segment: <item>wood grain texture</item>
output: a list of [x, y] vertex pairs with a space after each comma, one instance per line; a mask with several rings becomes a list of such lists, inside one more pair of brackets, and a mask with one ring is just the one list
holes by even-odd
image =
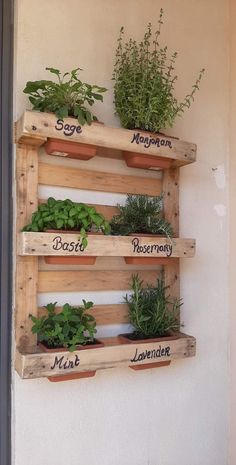
[[[15, 316], [16, 338], [16, 342], [21, 348], [35, 343], [36, 337], [31, 332], [31, 323], [29, 317], [29, 313], [37, 315], [37, 288], [38, 266], [38, 257], [23, 257], [17, 256], [16, 265], [16, 311]], [[30, 146], [17, 146], [16, 171], [16, 188], [17, 202], [16, 206], [17, 218], [16, 230], [20, 231], [25, 224], [30, 220], [32, 212], [37, 208], [38, 167], [38, 159], [37, 148]]]
[[146, 178], [141, 177], [97, 171], [83, 170], [81, 169], [62, 166], [57, 166], [45, 163], [39, 163], [39, 184], [44, 185], [56, 186], [96, 191], [127, 194], [128, 193], [139, 194], [145, 194], [153, 196], [160, 194], [162, 189], [162, 183], [160, 179]]
[[[50, 137], [60, 139], [64, 139], [76, 142], [89, 144], [114, 149], [148, 154], [161, 157], [174, 159], [179, 166], [194, 162], [196, 158], [196, 145], [192, 143], [187, 142], [166, 136], [154, 134], [137, 130], [130, 130], [119, 128], [114, 128], [95, 123], [90, 126], [84, 125], [79, 133], [75, 129], [73, 133], [64, 135], [64, 129], [60, 130], [56, 130], [57, 123], [57, 119], [55, 115], [51, 114], [30, 111], [26, 111], [21, 118], [16, 124], [16, 137], [17, 141], [27, 143], [27, 138], [46, 138]], [[75, 127], [79, 126], [77, 120], [73, 118], [66, 118], [63, 123]], [[155, 140], [159, 137], [163, 141], [163, 145], [159, 146], [153, 143], [149, 144], [149, 140]], [[147, 142], [138, 139], [137, 144], [134, 138], [134, 134], [139, 134], [142, 138], [147, 138]]]
[[81, 256], [107, 256], [111, 257], [115, 256], [140, 257], [169, 257], [173, 258], [182, 257], [188, 258], [194, 256], [195, 250], [195, 239], [187, 239], [175, 238], [171, 240], [167, 238], [147, 236], [147, 237], [116, 236], [94, 235], [89, 235], [87, 247], [83, 250], [78, 249], [80, 242], [78, 234], [44, 233], [23, 232], [18, 235], [18, 250], [21, 255], [34, 255], [43, 256], [48, 255]]
[[[96, 320], [97, 325], [107, 325], [122, 324], [129, 323], [128, 310], [128, 306], [125, 304], [115, 304], [111, 305], [96, 305], [87, 312], [94, 316]], [[47, 313], [44, 307], [40, 307], [38, 311], [39, 316], [45, 315]], [[56, 313], [61, 311], [62, 307], [56, 307]]]
[[[39, 273], [38, 292], [74, 292], [101, 291], [124, 290], [129, 290], [131, 284], [133, 271], [70, 271], [41, 271]], [[157, 270], [148, 271], [140, 270], [142, 271], [137, 271], [141, 279], [146, 283], [154, 284], [161, 271]]]
[[[163, 178], [164, 204], [164, 215], [167, 221], [169, 221], [173, 228], [174, 235], [179, 235], [179, 168], [172, 168], [165, 171]], [[164, 277], [165, 285], [169, 287], [169, 291], [172, 298], [180, 299], [180, 268], [179, 259], [173, 260], [164, 267]], [[179, 311], [179, 315], [178, 319], [180, 324], [180, 308]]]
[[29, 354], [17, 351], [16, 362], [16, 368], [19, 375], [23, 378], [33, 378], [53, 376], [64, 374], [84, 372], [94, 370], [104, 370], [114, 368], [133, 366], [140, 366], [149, 363], [153, 363], [176, 360], [194, 356], [196, 351], [195, 347], [196, 343], [195, 338], [181, 333], [177, 339], [166, 341], [163, 337], [163, 341], [135, 344], [121, 344], [118, 338], [113, 338], [113, 342], [109, 339], [102, 339], [106, 346], [96, 349], [78, 350], [72, 353], [68, 352], [46, 353], [38, 352], [36, 348], [34, 353]]

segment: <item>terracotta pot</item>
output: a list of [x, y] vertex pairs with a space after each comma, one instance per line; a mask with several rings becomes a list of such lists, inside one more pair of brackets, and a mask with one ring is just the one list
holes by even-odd
[[[125, 263], [131, 265], [166, 265], [170, 263], [171, 263], [172, 259], [169, 257], [124, 257]], [[139, 233], [133, 234], [135, 233], [130, 233], [129, 236], [136, 237], [153, 237], [162, 238], [165, 236], [158, 235], [154, 235], [150, 233]]]
[[88, 256], [83, 257], [71, 256], [45, 256], [44, 259], [46, 264], [61, 265], [94, 265], [96, 261], [96, 257]]
[[133, 152], [123, 151], [123, 156], [125, 160], [128, 167], [131, 167], [143, 169], [169, 169], [173, 163], [172, 159], [159, 157], [151, 155]]
[[167, 258], [163, 257], [157, 258], [159, 257], [124, 257], [126, 264], [131, 265], [166, 265], [170, 263], [172, 259], [168, 257]]
[[[53, 256], [44, 256], [45, 263], [49, 264], [58, 265], [94, 265], [96, 261], [96, 256], [71, 256], [67, 255], [65, 256], [55, 255]], [[45, 232], [48, 232], [60, 234], [65, 234], [78, 233], [78, 236], [80, 232], [69, 230], [68, 231], [64, 230], [56, 230], [50, 229]], [[98, 235], [103, 234], [98, 232], [93, 232], [93, 233], [88, 232], [87, 234], [90, 235]]]
[[[96, 370], [90, 370], [92, 371], [88, 371], [79, 373], [73, 373], [62, 375], [53, 376], [49, 376], [48, 379], [51, 382], [59, 382], [72, 380], [76, 379], [80, 379], [94, 377], [96, 373]], [[68, 351], [68, 349], [63, 347], [61, 348], [56, 348], [50, 349], [42, 343], [39, 342], [38, 345], [43, 352], [52, 353], [64, 352]], [[77, 350], [81, 350], [94, 349], [104, 347], [104, 343], [100, 341], [97, 339], [95, 339], [96, 343], [91, 345], [78, 346]]]
[[170, 340], [174, 340], [178, 339], [179, 336], [175, 334], [170, 334], [165, 336], [154, 338], [134, 339], [130, 339], [129, 336], [132, 336], [132, 333], [128, 333], [126, 334], [121, 334], [118, 336], [122, 343], [131, 344], [138, 344], [154, 342], [161, 342]]
[[171, 361], [162, 361], [164, 362], [159, 362], [146, 364], [133, 366], [129, 366], [132, 370], [139, 371], [148, 369], [159, 368], [166, 366], [169, 366], [171, 363]]
[[[152, 342], [160, 342], [170, 340], [174, 340], [178, 338], [179, 337], [175, 335], [165, 336], [157, 338], [139, 339], [135, 340], [133, 339], [129, 339], [128, 334], [123, 334], [119, 335], [119, 337], [120, 341], [124, 344], [139, 344], [147, 342], [147, 343]], [[163, 361], [161, 362], [150, 363], [139, 365], [130, 365], [129, 368], [133, 369], [131, 370], [139, 371], [148, 369], [159, 368], [170, 365], [171, 361]]]
[[88, 160], [92, 158], [96, 155], [97, 147], [89, 144], [86, 144], [69, 141], [59, 140], [61, 139], [48, 138], [46, 143], [44, 144], [44, 148], [48, 155], [56, 155], [82, 160]]

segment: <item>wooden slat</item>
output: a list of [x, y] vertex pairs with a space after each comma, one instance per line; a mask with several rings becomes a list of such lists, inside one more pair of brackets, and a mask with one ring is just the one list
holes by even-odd
[[142, 177], [96, 171], [82, 170], [81, 169], [62, 166], [57, 166], [40, 162], [39, 167], [39, 184], [44, 185], [56, 186], [96, 191], [118, 193], [127, 194], [125, 193], [141, 194], [145, 194], [153, 196], [161, 194], [162, 184], [160, 179], [146, 178]]
[[[172, 168], [168, 170], [165, 170], [163, 178], [164, 203], [164, 215], [166, 220], [170, 222], [173, 228], [174, 235], [178, 236], [179, 232], [179, 168]], [[180, 270], [179, 259], [176, 259], [167, 264], [164, 268], [164, 275], [165, 285], [169, 287], [169, 291], [172, 298], [180, 299]], [[179, 323], [180, 321], [180, 310], [179, 312]]]
[[[35, 343], [37, 337], [30, 332], [31, 324], [29, 317], [29, 313], [37, 315], [37, 289], [38, 261], [38, 257], [22, 257], [18, 256], [16, 263], [16, 315], [15, 319], [16, 333], [16, 343], [22, 348]], [[16, 182], [17, 204], [17, 224], [16, 228], [19, 232], [25, 224], [30, 221], [32, 213], [37, 207], [38, 156], [36, 147], [26, 146], [18, 146], [17, 150], [16, 167]]]
[[[79, 291], [83, 292], [92, 291], [100, 291], [125, 290], [129, 289], [131, 284], [133, 271], [57, 271], [59, 272], [51, 271], [41, 271], [39, 273], [38, 292], [74, 292]], [[145, 271], [142, 270], [137, 272], [142, 280], [146, 283], [154, 284], [159, 274], [159, 270]]]
[[[96, 305], [87, 312], [94, 316], [96, 320], [97, 325], [105, 325], [122, 324], [129, 323], [128, 312], [128, 306], [125, 304], [115, 304], [111, 305]], [[45, 315], [47, 313], [44, 307], [40, 307], [38, 311], [39, 316]], [[56, 310], [57, 313], [61, 311], [62, 307], [57, 307]]]
[[137, 344], [120, 344], [119, 338], [114, 338], [114, 343], [109, 339], [108, 341], [104, 338], [105, 347], [78, 351], [72, 353], [67, 351], [65, 352], [48, 353], [38, 352], [30, 354], [25, 354], [17, 351], [16, 360], [16, 368], [19, 375], [23, 378], [33, 378], [53, 376], [72, 373], [86, 372], [92, 370], [102, 370], [112, 368], [139, 366], [149, 363], [153, 363], [176, 360], [194, 356], [196, 351], [195, 347], [196, 343], [195, 338], [187, 335], [180, 334], [178, 338], [174, 340], [165, 340], [154, 342], [148, 342]]
[[[26, 111], [20, 120], [16, 123], [16, 138], [18, 142], [23, 141], [27, 144], [27, 138], [37, 137], [41, 138], [50, 137], [95, 145], [100, 147], [104, 147], [121, 150], [148, 154], [160, 157], [174, 159], [179, 166], [195, 161], [196, 155], [196, 145], [166, 136], [143, 132], [143, 131], [108, 127], [94, 122], [91, 126], [85, 125], [76, 131], [67, 131], [67, 135], [64, 134], [64, 128], [61, 130], [58, 128], [63, 126], [57, 124], [57, 118], [52, 114]], [[79, 126], [77, 120], [70, 118], [66, 118], [63, 124], [72, 125], [74, 128]], [[150, 140], [153, 141], [150, 145]]]
[[[39, 255], [90, 256], [107, 256], [111, 257], [115, 256], [150, 257], [170, 257], [174, 258], [181, 257], [193, 257], [195, 252], [195, 239], [185, 239], [175, 238], [172, 240], [161, 237], [141, 237], [119, 236], [92, 235], [88, 236], [88, 244], [85, 250], [77, 250], [80, 244], [80, 240], [78, 234], [43, 233], [24, 232], [19, 234], [18, 252], [23, 255]], [[76, 249], [76, 243], [78, 246]]]

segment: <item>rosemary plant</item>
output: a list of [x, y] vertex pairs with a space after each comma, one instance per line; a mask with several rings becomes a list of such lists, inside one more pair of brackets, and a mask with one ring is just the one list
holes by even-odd
[[133, 195], [129, 194], [127, 197], [126, 202], [124, 206], [118, 205], [119, 210], [119, 214], [113, 217], [110, 224], [112, 233], [114, 235], [127, 235], [133, 233], [147, 233], [159, 235], [163, 235], [169, 238], [172, 236], [172, 226], [162, 217], [163, 199], [163, 195], [153, 197], [145, 195]]
[[163, 11], [161, 8], [158, 23], [158, 28], [153, 37], [151, 22], [148, 25], [143, 40], [139, 43], [130, 38], [127, 42], [124, 42], [124, 27], [121, 28], [116, 51], [116, 58], [113, 75], [114, 85], [114, 97], [115, 109], [124, 128], [145, 130], [153, 132], [157, 132], [164, 128], [172, 126], [174, 121], [177, 116], [181, 116], [185, 110], [190, 107], [203, 75], [204, 69], [201, 70], [190, 92], [186, 96], [182, 102], [178, 102], [174, 94], [174, 88], [177, 76], [174, 72], [174, 67], [177, 56], [177, 52], [172, 53], [169, 57], [167, 46], [160, 46], [159, 39], [163, 22]]

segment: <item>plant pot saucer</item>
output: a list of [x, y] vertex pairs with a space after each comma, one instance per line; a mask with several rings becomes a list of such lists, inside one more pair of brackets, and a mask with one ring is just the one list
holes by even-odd
[[173, 160], [169, 158], [166, 158], [150, 155], [134, 152], [123, 151], [123, 156], [125, 160], [128, 167], [138, 168], [143, 169], [157, 170], [158, 169], [168, 169], [172, 166]]
[[44, 144], [44, 148], [47, 154], [51, 155], [55, 155], [65, 157], [82, 160], [88, 160], [92, 158], [96, 155], [97, 147], [89, 144], [86, 144], [69, 141], [59, 140], [61, 139], [48, 138], [46, 143]]
[[[68, 255], [62, 256], [58, 255], [55, 255], [51, 256], [44, 256], [44, 259], [46, 264], [57, 265], [94, 265], [96, 262], [96, 256], [78, 256], [74, 255], [72, 256]], [[67, 234], [76, 233], [80, 234], [80, 231], [66, 230], [59, 230], [49, 229], [45, 232], [60, 234]], [[91, 235], [99, 235], [102, 233], [96, 232], [89, 232], [86, 234]]]
[[[66, 374], [62, 375], [50, 376], [47, 377], [50, 382], [59, 382], [73, 380], [77, 379], [81, 379], [93, 377], [96, 375], [96, 370], [90, 370], [92, 371], [88, 371], [79, 373], [74, 373]], [[104, 343], [100, 341], [96, 338], [94, 344], [90, 344], [78, 346], [77, 350], [97, 349], [98, 348], [104, 347]], [[40, 349], [44, 352], [53, 353], [64, 352], [68, 351], [68, 349], [63, 347], [50, 349], [42, 343], [39, 342], [38, 345]]]

